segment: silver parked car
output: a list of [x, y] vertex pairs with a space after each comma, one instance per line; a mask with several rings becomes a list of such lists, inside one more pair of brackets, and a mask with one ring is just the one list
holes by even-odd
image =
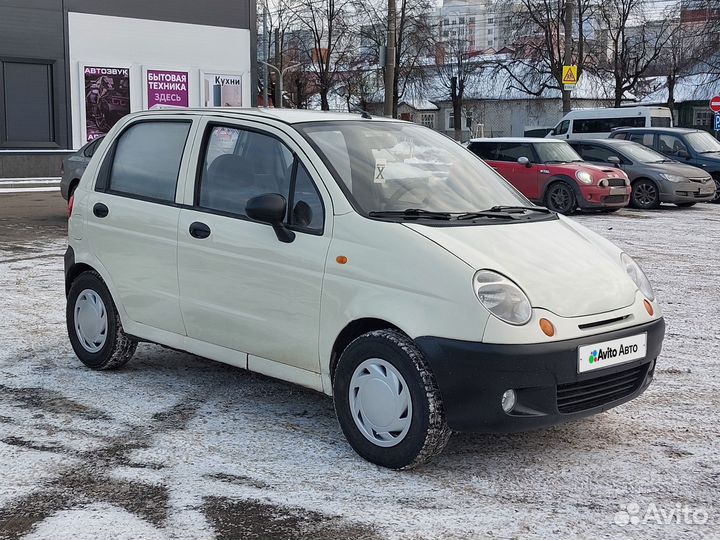
[[620, 139], [604, 139], [600, 140], [587, 139], [567, 141], [585, 161], [605, 166], [614, 165], [622, 169], [629, 177], [632, 187], [630, 206], [642, 209], [655, 209], [662, 203], [673, 203], [681, 207], [689, 207], [699, 202], [711, 201], [715, 197], [716, 187], [709, 173], [699, 168], [675, 161], [638, 143]]
[[74, 153], [64, 159], [61, 168], [61, 194], [65, 200], [69, 200], [80, 179], [96, 150], [102, 141], [104, 137], [99, 137], [89, 142]]

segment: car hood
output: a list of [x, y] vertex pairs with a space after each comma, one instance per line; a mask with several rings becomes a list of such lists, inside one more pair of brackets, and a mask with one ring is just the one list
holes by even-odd
[[535, 308], [543, 308], [563, 317], [575, 317], [601, 313], [629, 306], [634, 302], [637, 288], [620, 264], [620, 251], [610, 243], [580, 226], [565, 219], [548, 221], [508, 224], [440, 227], [415, 224], [404, 225], [443, 247], [476, 270], [489, 269], [505, 275], [522, 288]]
[[677, 162], [669, 162], [665, 163], [639, 163], [635, 166], [638, 170], [651, 171], [657, 173], [669, 174], [682, 176], [688, 178], [701, 178], [711, 176], [707, 172], [700, 168]]

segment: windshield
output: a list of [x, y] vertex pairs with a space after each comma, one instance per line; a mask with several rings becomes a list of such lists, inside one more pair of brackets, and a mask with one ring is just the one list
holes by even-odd
[[579, 155], [565, 142], [542, 142], [533, 144], [541, 163], [561, 163], [577, 161], [582, 161]]
[[319, 122], [300, 124], [296, 126], [314, 145], [350, 199], [359, 210], [367, 214], [378, 212], [401, 212], [408, 210], [430, 212], [463, 213], [486, 209], [500, 205], [516, 206], [531, 205], [528, 201], [474, 154], [452, 140], [428, 128], [408, 123], [359, 120], [355, 121]]
[[665, 156], [638, 143], [628, 141], [627, 144], [618, 145], [618, 147], [632, 162], [639, 163], [654, 163], [671, 161]]
[[691, 147], [698, 153], [720, 152], [720, 142], [707, 132], [694, 132], [686, 135], [686, 138]]

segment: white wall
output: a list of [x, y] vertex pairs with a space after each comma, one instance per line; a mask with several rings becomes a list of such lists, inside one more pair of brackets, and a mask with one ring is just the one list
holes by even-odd
[[243, 106], [251, 106], [251, 89], [253, 82], [251, 66], [250, 30], [239, 29], [76, 13], [68, 13], [69, 27], [70, 82], [73, 147], [77, 149], [84, 144], [85, 136], [84, 106], [85, 101], [82, 65], [110, 67], [129, 67], [131, 81], [130, 92], [132, 112], [142, 110], [144, 90], [143, 68], [189, 71], [189, 107], [200, 107], [200, 71], [242, 74]]

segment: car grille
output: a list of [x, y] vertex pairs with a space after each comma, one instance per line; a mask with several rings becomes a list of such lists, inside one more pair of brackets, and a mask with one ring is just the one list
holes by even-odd
[[623, 187], [627, 184], [623, 178], [608, 178], [607, 180], [609, 188], [610, 187]]
[[627, 197], [626, 195], [609, 195], [602, 200], [606, 203], [620, 203], [625, 202], [625, 201]]
[[630, 395], [638, 389], [644, 380], [648, 365], [647, 364], [627, 370], [586, 380], [568, 384], [558, 385], [557, 390], [557, 404], [559, 412], [566, 414], [582, 411], [610, 403], [614, 401]]
[[690, 178], [688, 179], [692, 182], [699, 183], [707, 183], [712, 179], [709, 177], [701, 177], [697, 178]]

